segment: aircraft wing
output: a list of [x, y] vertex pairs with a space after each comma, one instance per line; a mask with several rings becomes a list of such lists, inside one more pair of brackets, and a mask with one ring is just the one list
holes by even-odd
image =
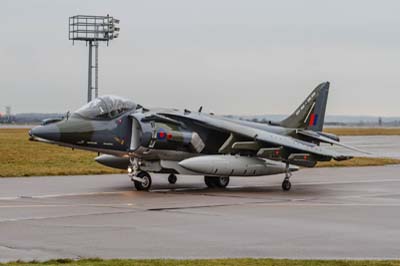
[[212, 115], [197, 113], [182, 114], [178, 113], [162, 114], [164, 115], [177, 118], [191, 120], [210, 128], [216, 129], [223, 132], [229, 132], [239, 136], [244, 136], [252, 139], [258, 142], [276, 146], [280, 146], [291, 149], [297, 150], [300, 152], [323, 156], [331, 157], [337, 160], [342, 160], [347, 159], [351, 156], [338, 153], [336, 151], [324, 148], [312, 143], [296, 139], [289, 136], [285, 136], [277, 134], [260, 129], [254, 128], [250, 126], [236, 123], [231, 120], [225, 119], [221, 117], [217, 117]]
[[325, 136], [321, 135], [316, 132], [308, 130], [297, 130], [296, 134], [300, 134], [311, 138], [317, 140], [321, 142], [327, 143], [333, 145], [335, 145], [351, 150], [367, 155], [371, 155], [371, 154], [365, 151], [359, 149], [342, 143], [336, 140], [334, 140]]

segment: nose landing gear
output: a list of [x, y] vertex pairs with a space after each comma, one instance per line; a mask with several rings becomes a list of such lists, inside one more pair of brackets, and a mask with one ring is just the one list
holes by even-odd
[[131, 181], [135, 183], [134, 184], [135, 188], [139, 191], [147, 191], [151, 188], [152, 181], [151, 177], [149, 173], [145, 171], [140, 171], [140, 163], [138, 159], [136, 158], [130, 159], [130, 164], [128, 167], [128, 174], [131, 178]]
[[131, 178], [131, 179], [134, 183], [135, 188], [139, 191], [147, 191], [150, 189], [152, 182], [152, 180], [150, 174], [144, 171], [140, 171], [136, 176], [132, 177]]

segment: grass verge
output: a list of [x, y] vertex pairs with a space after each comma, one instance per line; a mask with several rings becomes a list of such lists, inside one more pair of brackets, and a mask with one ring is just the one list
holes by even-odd
[[166, 265], [169, 266], [202, 266], [206, 265], [213, 266], [239, 266], [243, 265], [250, 266], [284, 266], [288, 265], [295, 266], [304, 266], [302, 265], [311, 266], [400, 266], [400, 261], [366, 261], [344, 260], [296, 260], [274, 259], [215, 259], [193, 260], [113, 260], [85, 259], [76, 261], [67, 259], [53, 260], [41, 263], [39, 262], [16, 262], [5, 264], [0, 264], [1, 265], [24, 266], [34, 266], [43, 265], [50, 266], [54, 265], [77, 266], [154, 266]]
[[0, 129], [0, 177], [25, 176], [58, 175], [73, 175], [96, 174], [101, 174], [118, 173], [121, 171], [102, 166], [93, 160], [97, 155], [96, 153], [70, 149], [53, 145], [30, 141], [28, 139], [28, 129]]
[[[29, 141], [28, 138], [28, 129], [0, 129], [0, 177], [29, 176], [69, 175], [105, 174], [124, 173], [124, 171], [114, 169], [102, 166], [93, 160], [97, 154], [92, 152], [78, 150], [74, 150], [59, 146]], [[392, 164], [400, 164], [400, 160], [392, 159], [356, 158], [348, 161], [338, 162], [335, 161], [319, 163], [317, 167], [337, 167], [360, 166], [378, 166]], [[349, 133], [359, 132], [358, 129], [343, 129]], [[400, 129], [386, 129], [393, 133]], [[359, 129], [364, 132], [372, 132], [367, 129]]]
[[343, 136], [357, 136], [378, 135], [400, 135], [400, 128], [324, 128], [324, 131], [328, 133], [332, 133], [336, 135]]
[[382, 166], [387, 165], [400, 164], [400, 159], [382, 158], [352, 158], [354, 159], [343, 161], [335, 161], [333, 160], [329, 162], [319, 162], [316, 167], [353, 167], [374, 166]]

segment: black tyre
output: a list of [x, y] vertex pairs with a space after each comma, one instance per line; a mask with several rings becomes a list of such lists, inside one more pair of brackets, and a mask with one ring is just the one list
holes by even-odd
[[230, 178], [228, 177], [219, 177], [215, 179], [215, 183], [217, 187], [222, 188], [226, 188], [228, 185], [230, 181]]
[[139, 191], [147, 191], [150, 189], [152, 182], [151, 176], [146, 172], [142, 171], [136, 176], [140, 178], [145, 182], [134, 181], [135, 188]]
[[230, 179], [229, 177], [214, 177], [206, 176], [204, 180], [205, 180], [205, 184], [210, 188], [214, 188], [216, 187], [220, 188], [224, 188], [228, 186]]
[[177, 181], [177, 176], [174, 174], [170, 174], [168, 177], [168, 182], [171, 184], [175, 184]]
[[215, 177], [205, 176], [204, 179], [204, 181], [208, 188], [214, 188], [218, 185], [215, 184]]
[[282, 185], [282, 189], [285, 191], [289, 191], [291, 188], [291, 182], [287, 180], [286, 180], [284, 181], [283, 181]]

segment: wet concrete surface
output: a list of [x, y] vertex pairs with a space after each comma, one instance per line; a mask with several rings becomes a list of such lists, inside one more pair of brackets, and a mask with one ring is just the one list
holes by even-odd
[[340, 137], [342, 143], [359, 148], [360, 149], [369, 152], [378, 156], [396, 158], [400, 159], [400, 136], [395, 135], [393, 136], [344, 136]]
[[286, 193], [281, 190], [282, 175], [251, 178], [232, 178], [228, 189], [206, 189], [201, 177], [180, 176], [176, 185], [168, 184], [164, 175], [153, 175], [153, 189], [149, 192], [137, 192], [133, 188], [126, 175], [14, 178], [0, 179], [0, 261], [63, 258], [99, 257], [104, 258], [207, 258], [240, 257], [311, 258], [357, 259], [400, 258], [400, 166], [380, 167], [309, 169], [296, 172], [292, 178], [292, 190]]

